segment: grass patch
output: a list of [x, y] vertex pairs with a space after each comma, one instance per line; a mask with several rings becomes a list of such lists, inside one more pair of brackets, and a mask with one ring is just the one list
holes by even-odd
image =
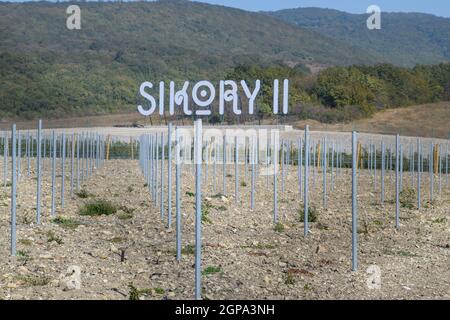
[[161, 288], [157, 287], [158, 288], [154, 288], [155, 293], [160, 294], [160, 295], [164, 294], [165, 290]]
[[[317, 222], [318, 218], [318, 215], [317, 210], [315, 206], [309, 206], [308, 209], [308, 222]], [[304, 222], [304, 208], [300, 208], [298, 211], [299, 217], [300, 222]]]
[[185, 194], [190, 197], [194, 197], [195, 195], [195, 193], [188, 191], [186, 191]]
[[108, 241], [115, 243], [121, 243], [125, 241], [125, 238], [121, 237], [114, 237], [112, 238]]
[[403, 208], [412, 209], [414, 208], [416, 200], [417, 199], [416, 192], [414, 189], [410, 188], [405, 188], [400, 192], [399, 197], [399, 201], [401, 205]]
[[240, 184], [242, 187], [246, 187], [247, 185], [248, 184], [244, 181], [243, 180]]
[[127, 220], [133, 218], [133, 214], [127, 213], [121, 213], [117, 215], [118, 219], [123, 220]]
[[294, 276], [291, 272], [287, 272], [284, 283], [289, 286], [290, 286], [294, 285], [296, 281], [295, 280]]
[[91, 194], [85, 189], [80, 189], [80, 190], [75, 192], [75, 195], [80, 198], [84, 199], [89, 197]]
[[444, 223], [446, 222], [446, 218], [442, 217], [441, 218], [437, 218], [432, 221], [434, 223]]
[[68, 218], [61, 217], [57, 217], [53, 219], [52, 222], [66, 229], [74, 230], [75, 229], [81, 224], [75, 220]]
[[283, 232], [285, 228], [283, 224], [280, 222], [279, 222], [275, 225], [274, 230], [277, 232]]
[[84, 204], [84, 206], [80, 209], [79, 214], [83, 216], [92, 216], [111, 215], [117, 212], [117, 209], [115, 205], [108, 201], [104, 200], [96, 200], [88, 203]]
[[319, 222], [318, 221], [317, 228], [320, 230], [329, 230], [329, 226], [326, 224]]
[[209, 218], [209, 214], [212, 207], [213, 209], [213, 206], [209, 201], [205, 200], [202, 202], [201, 213], [201, 219], [202, 223], [207, 223], [212, 224], [212, 220]]
[[18, 250], [16, 253], [16, 255], [19, 261], [26, 263], [26, 262], [31, 260], [31, 258], [28, 251], [24, 250]]
[[129, 300], [140, 300], [141, 297], [145, 295], [151, 295], [154, 291], [156, 294], [163, 295], [165, 292], [165, 290], [161, 288], [157, 287], [153, 289], [149, 288], [138, 289], [131, 283], [128, 285], [129, 289]]
[[63, 244], [63, 239], [55, 235], [53, 231], [48, 231], [47, 234], [47, 241], [48, 243], [55, 242], [60, 245], [61, 244]]
[[24, 283], [25, 285], [32, 286], [44, 286], [48, 284], [50, 280], [49, 278], [44, 276], [28, 275], [21, 275], [16, 277], [17, 280]]
[[403, 250], [395, 251], [386, 249], [385, 251], [384, 249], [384, 254], [389, 255], [394, 255], [406, 257], [416, 257], [418, 256], [414, 253], [407, 251]]
[[32, 245], [32, 241], [28, 239], [19, 239], [19, 241], [18, 242], [23, 245], [28, 246]]
[[184, 254], [195, 254], [195, 249], [194, 245], [186, 245], [186, 246], [182, 248], [181, 253]]
[[377, 226], [381, 226], [379, 227], [383, 226], [383, 222], [379, 220], [373, 220], [373, 224]]
[[209, 266], [202, 271], [202, 275], [208, 275], [217, 273], [221, 272], [221, 268], [219, 267]]
[[303, 288], [305, 292], [306, 291], [312, 291], [313, 289], [313, 287], [310, 283], [306, 283]]

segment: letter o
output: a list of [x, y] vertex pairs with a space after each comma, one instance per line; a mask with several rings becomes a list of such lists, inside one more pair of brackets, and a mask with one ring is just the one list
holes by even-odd
[[[192, 90], [192, 97], [195, 104], [201, 107], [206, 107], [210, 105], [214, 101], [215, 95], [215, 89], [211, 82], [204, 80], [195, 84]], [[198, 92], [201, 87], [206, 87], [209, 89], [210, 97], [206, 100], [205, 101], [201, 100], [198, 96]], [[204, 89], [200, 91], [200, 96], [204, 98], [205, 97], [207, 96], [207, 91]]]

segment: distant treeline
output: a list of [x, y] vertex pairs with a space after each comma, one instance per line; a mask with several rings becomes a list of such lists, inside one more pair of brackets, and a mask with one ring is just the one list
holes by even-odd
[[[437, 65], [427, 66], [417, 66], [413, 69], [398, 67], [388, 64], [369, 66], [332, 67], [313, 75], [306, 72], [301, 68], [292, 69], [285, 66], [260, 67], [256, 66], [239, 66], [227, 76], [231, 79], [261, 79], [263, 83], [270, 84], [273, 78], [289, 78], [291, 83], [290, 88], [290, 115], [294, 115], [300, 119], [313, 119], [325, 122], [345, 121], [369, 116], [378, 110], [426, 103], [450, 100], [450, 62]], [[265, 117], [271, 117], [272, 98], [270, 86], [262, 86], [262, 98], [258, 106], [259, 115]]]
[[[212, 108], [213, 114], [208, 121], [234, 123], [275, 117], [272, 113], [272, 86], [274, 78], [290, 80], [290, 108], [288, 117], [290, 120], [310, 118], [325, 122], [347, 121], [368, 116], [381, 109], [448, 100], [450, 100], [450, 63], [430, 66], [417, 66], [411, 69], [385, 64], [370, 66], [332, 67], [313, 75], [303, 66], [292, 68], [282, 65], [241, 65], [224, 74], [223, 79], [248, 80], [250, 85], [254, 79], [260, 79], [263, 84], [255, 106], [256, 110], [254, 115], [247, 115], [246, 101], [240, 101], [244, 112], [238, 117], [234, 115], [229, 106], [225, 115], [219, 116], [216, 102]], [[101, 65], [53, 64], [43, 58], [27, 59], [3, 52], [0, 56], [0, 118], [15, 118], [30, 119], [38, 117], [54, 118], [85, 115], [105, 114], [119, 112], [135, 111], [140, 99], [138, 88], [143, 79], [118, 65]], [[163, 79], [144, 79], [156, 82]], [[178, 111], [177, 118], [183, 117], [182, 113]]]

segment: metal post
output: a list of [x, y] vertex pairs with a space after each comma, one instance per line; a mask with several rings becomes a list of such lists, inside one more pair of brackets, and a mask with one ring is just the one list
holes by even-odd
[[38, 120], [38, 126], [37, 147], [37, 164], [36, 168], [37, 172], [37, 201], [36, 210], [37, 224], [40, 224], [41, 212], [41, 144], [42, 124], [42, 120]]
[[64, 204], [65, 186], [65, 165], [66, 145], [66, 138], [65, 133], [62, 133], [62, 146], [61, 165], [61, 208], [64, 208]]
[[423, 167], [422, 166], [422, 159], [420, 138], [418, 138], [417, 141], [417, 157], [418, 161], [417, 170], [417, 193], [418, 199], [417, 197], [418, 205], [417, 203], [419, 211], [421, 208], [421, 175]]
[[171, 142], [172, 136], [172, 125], [170, 122], [168, 125], [168, 192], [167, 190], [168, 196], [168, 228], [171, 228], [172, 218], [172, 140]]
[[14, 256], [16, 255], [16, 197], [16, 190], [17, 186], [16, 175], [16, 124], [12, 124], [12, 133], [11, 138], [12, 152], [12, 156], [11, 158], [12, 162], [11, 181], [12, 179], [11, 194], [11, 255]]
[[161, 219], [164, 219], [165, 212], [164, 209], [164, 179], [165, 181], [164, 172], [165, 153], [164, 151], [165, 147], [164, 140], [164, 134], [162, 131], [161, 136], [161, 176], [160, 181], [161, 179], [160, 190], [160, 209]]
[[226, 160], [227, 162], [226, 155], [226, 135], [224, 135], [223, 138], [223, 144], [222, 149], [223, 155], [223, 167], [222, 171], [223, 175], [223, 195], [226, 196]]
[[196, 248], [195, 253], [195, 298], [199, 301], [201, 298], [202, 291], [201, 288], [201, 228], [202, 230], [201, 221], [201, 217], [202, 213], [201, 206], [202, 206], [201, 199], [201, 181], [202, 159], [202, 120], [200, 119], [195, 122], [195, 144], [196, 178], [195, 183], [196, 195], [195, 193], [196, 201], [195, 237], [195, 244]]
[[304, 236], [307, 236], [309, 230], [308, 219], [309, 210], [308, 205], [308, 196], [309, 168], [309, 125], [306, 125], [305, 132], [305, 139], [304, 137], [305, 145], [305, 157], [304, 178]]
[[395, 219], [395, 223], [397, 230], [399, 227], [399, 182], [400, 184], [399, 177], [399, 142], [399, 136], [397, 133], [396, 138], [396, 163], [395, 165], [396, 175], [395, 179], [396, 183], [396, 202]]
[[70, 188], [70, 194], [71, 198], [73, 198], [74, 188], [74, 169], [75, 143], [75, 133], [72, 133], [71, 148], [71, 169]]
[[[256, 168], [255, 164], [256, 160], [256, 151], [255, 138], [256, 137], [252, 136], [251, 141], [251, 143], [249, 139], [249, 143], [251, 146], [251, 171], [252, 169], [251, 178], [251, 210], [254, 210], [255, 204], [255, 172]], [[249, 147], [249, 152], [250, 150], [250, 145]]]
[[181, 236], [182, 238], [181, 229], [181, 181], [180, 183], [181, 176], [181, 172], [180, 168], [181, 164], [180, 151], [180, 143], [179, 130], [177, 127], [175, 132], [176, 136], [176, 248], [177, 252], [176, 257], [177, 261], [181, 261]]
[[273, 211], [274, 217], [274, 224], [278, 223], [278, 199], [277, 182], [278, 160], [278, 154], [279, 150], [278, 143], [278, 136], [275, 136], [276, 132], [272, 135], [273, 141], [272, 143], [273, 147], [272, 155], [273, 163], [273, 191], [274, 213]]
[[55, 198], [56, 172], [56, 135], [54, 130], [52, 133], [52, 175], [51, 180], [52, 178], [52, 184], [51, 213], [52, 216], [55, 216]]
[[357, 271], [357, 261], [358, 263], [357, 254], [357, 229], [358, 225], [357, 208], [357, 165], [357, 140], [356, 133], [354, 130], [352, 133], [352, 271]]
[[323, 164], [322, 168], [323, 172], [323, 206], [326, 210], [327, 206], [327, 176], [326, 178], [327, 170], [327, 145], [326, 136], [323, 140], [323, 152], [322, 150], [323, 157], [322, 155], [323, 160]]
[[385, 190], [385, 186], [384, 182], [385, 178], [385, 148], [384, 143], [385, 142], [381, 141], [381, 162], [382, 160], [381, 167], [382, 165], [381, 172], [381, 204], [384, 204]]
[[239, 201], [239, 169], [238, 167], [239, 163], [238, 144], [238, 138], [239, 137], [235, 136], [235, 203], [238, 203]]

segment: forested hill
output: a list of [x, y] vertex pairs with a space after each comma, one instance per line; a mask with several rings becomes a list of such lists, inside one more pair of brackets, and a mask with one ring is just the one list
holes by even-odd
[[370, 14], [352, 14], [335, 10], [316, 8], [298, 8], [296, 9], [289, 9], [272, 12], [267, 12], [268, 15], [279, 18], [280, 20], [289, 22], [302, 28], [317, 32], [365, 50], [383, 61], [398, 65], [411, 67], [417, 64], [433, 64], [450, 61], [450, 19], [427, 14], [415, 13], [381, 13], [381, 30], [369, 30], [366, 26], [366, 21]]
[[[299, 77], [308, 73], [309, 68], [320, 69], [326, 66], [371, 65], [379, 63], [401, 61], [436, 62], [444, 59], [425, 59], [412, 58], [422, 50], [419, 42], [408, 58], [385, 59], [377, 52], [340, 40], [332, 33], [328, 36], [320, 30], [310, 30], [262, 13], [254, 13], [241, 10], [195, 2], [178, 0], [151, 2], [76, 2], [81, 8], [81, 30], [68, 30], [66, 24], [68, 3], [40, 2], [14, 3], [0, 3], [0, 119], [12, 117], [32, 118], [40, 116], [55, 117], [129, 111], [135, 110], [139, 85], [143, 80], [220, 79], [233, 72], [235, 68], [243, 65], [263, 67], [280, 66], [277, 76], [284, 77], [294, 73]], [[319, 101], [313, 91], [312, 98], [307, 101]], [[440, 29], [436, 29], [436, 39], [441, 36]], [[447, 43], [447, 39], [441, 39], [443, 47]]]

